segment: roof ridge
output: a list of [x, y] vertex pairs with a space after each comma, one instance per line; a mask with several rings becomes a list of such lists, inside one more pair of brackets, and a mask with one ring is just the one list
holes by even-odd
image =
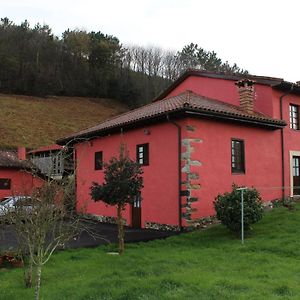
[[196, 72], [200, 74], [217, 75], [221, 75], [230, 77], [243, 78], [252, 77], [262, 79], [275, 80], [284, 81], [284, 79], [279, 77], [268, 76], [251, 74], [252, 73], [244, 74], [232, 73], [232, 74], [220, 71], [219, 72], [213, 71], [208, 71], [195, 68], [189, 68], [183, 73], [190, 72]]

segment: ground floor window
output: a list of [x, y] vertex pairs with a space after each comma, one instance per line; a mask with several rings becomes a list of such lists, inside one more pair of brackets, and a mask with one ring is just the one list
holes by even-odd
[[7, 190], [11, 189], [11, 179], [7, 178], [0, 178], [0, 189], [3, 190]]
[[103, 166], [103, 152], [101, 151], [97, 151], [99, 152], [95, 152], [94, 163], [94, 169], [97, 170], [102, 170]]
[[292, 159], [292, 165], [293, 183], [293, 195], [300, 195], [300, 157], [298, 156], [293, 156]]

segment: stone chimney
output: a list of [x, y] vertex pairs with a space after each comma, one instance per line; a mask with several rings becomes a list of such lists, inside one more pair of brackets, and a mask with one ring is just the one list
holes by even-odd
[[18, 147], [18, 159], [21, 160], [26, 160], [26, 148], [24, 147]]
[[242, 79], [235, 83], [235, 84], [238, 88], [239, 96], [240, 106], [246, 113], [253, 114], [254, 110], [254, 106], [255, 88], [254, 90], [255, 81], [254, 81], [247, 79]]

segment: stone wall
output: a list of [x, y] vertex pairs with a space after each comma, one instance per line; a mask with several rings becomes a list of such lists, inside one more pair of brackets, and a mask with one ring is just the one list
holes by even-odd
[[[182, 218], [186, 223], [187, 227], [192, 226], [192, 213], [197, 210], [193, 207], [193, 203], [199, 200], [199, 191], [201, 187], [199, 182], [200, 176], [201, 161], [199, 159], [200, 154], [198, 150], [196, 153], [198, 146], [203, 141], [199, 138], [194, 138], [196, 132], [196, 128], [189, 124], [185, 126], [185, 134], [182, 140], [181, 168], [182, 175], [181, 190], [186, 192], [182, 199]], [[190, 137], [192, 134], [193, 138]]]
[[150, 229], [158, 230], [169, 231], [180, 231], [180, 230], [179, 226], [173, 225], [163, 224], [152, 222], [145, 222], [145, 228]]
[[[117, 224], [117, 219], [115, 217], [100, 215], [85, 214], [87, 215], [83, 215], [84, 218], [97, 221], [104, 223], [115, 224]], [[123, 219], [123, 224], [126, 225], [127, 225], [127, 223], [126, 219]]]

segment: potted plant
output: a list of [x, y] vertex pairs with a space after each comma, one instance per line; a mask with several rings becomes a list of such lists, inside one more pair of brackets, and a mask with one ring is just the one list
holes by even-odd
[[16, 257], [15, 255], [11, 261], [10, 260], [10, 265], [15, 268], [20, 268], [24, 267], [24, 263], [21, 256], [20, 255], [16, 255]]
[[5, 259], [6, 261], [11, 267], [20, 268], [24, 266], [23, 260], [21, 255], [17, 252], [11, 251], [9, 251], [5, 253]]

